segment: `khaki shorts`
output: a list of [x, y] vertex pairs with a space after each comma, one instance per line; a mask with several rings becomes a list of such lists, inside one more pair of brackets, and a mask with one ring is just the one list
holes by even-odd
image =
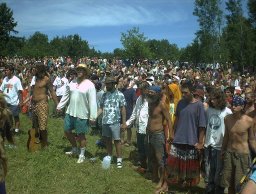
[[227, 188], [228, 187], [236, 187], [239, 183], [244, 174], [245, 175], [250, 164], [250, 155], [248, 154], [241, 154], [227, 151], [224, 156], [223, 161], [223, 169], [221, 175], [220, 186]]

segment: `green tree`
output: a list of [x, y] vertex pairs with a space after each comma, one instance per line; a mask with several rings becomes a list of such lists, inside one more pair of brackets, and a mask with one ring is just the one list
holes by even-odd
[[18, 37], [12, 36], [8, 39], [10, 40], [7, 42], [5, 51], [4, 56], [17, 56], [15, 55], [20, 56], [21, 54], [22, 48], [24, 47], [26, 39], [23, 37]]
[[197, 35], [196, 39], [197, 39], [200, 46], [201, 57], [200, 61], [203, 62], [215, 62], [219, 60], [220, 44], [221, 29], [222, 23], [222, 12], [220, 8], [220, 0], [195, 0], [195, 6], [193, 14], [198, 17], [198, 20], [200, 28], [197, 32], [196, 35]]
[[82, 40], [80, 36], [76, 34], [74, 35], [69, 35], [65, 40], [66, 45], [68, 48], [68, 52], [67, 54], [71, 57], [75, 59], [75, 60], [83, 56], [84, 56], [89, 53], [89, 45], [87, 41]]
[[121, 33], [121, 41], [124, 48], [125, 53], [125, 57], [130, 58], [136, 59], [149, 58], [151, 57], [151, 54], [149, 48], [146, 43], [147, 39], [144, 35], [144, 34], [139, 32], [139, 28], [137, 27], [135, 27], [130, 30], [127, 31], [127, 33]]
[[0, 6], [0, 44], [0, 55], [3, 55], [4, 50], [6, 49], [6, 45], [9, 40], [11, 36], [11, 32], [16, 33], [18, 32], [13, 29], [17, 26], [17, 22], [14, 21], [13, 15], [13, 11], [9, 8], [7, 7], [6, 3], [1, 3]]
[[231, 61], [239, 66], [240, 70], [244, 70], [244, 67], [253, 63], [253, 59], [255, 55], [254, 51], [255, 49], [255, 43], [253, 40], [254, 33], [253, 32], [251, 24], [248, 21], [243, 15], [241, 0], [229, 0], [226, 4], [226, 8], [228, 12], [226, 16], [227, 21], [227, 25], [224, 31], [223, 35], [225, 39], [227, 46], [229, 50], [229, 57]]
[[181, 48], [180, 54], [181, 52], [179, 60], [182, 62], [188, 62], [193, 64], [197, 64], [199, 63], [201, 58], [200, 45], [197, 39], [195, 39], [192, 44], [188, 45], [186, 48], [182, 49]]
[[35, 32], [32, 36], [30, 36], [22, 50], [23, 54], [23, 56], [34, 57], [42, 57], [50, 55], [49, 45], [48, 40], [48, 36], [39, 32]]
[[115, 51], [113, 53], [115, 57], [120, 58], [124, 58], [125, 57], [125, 53], [123, 49], [117, 48], [113, 50]]
[[248, 5], [249, 15], [250, 21], [254, 26], [256, 29], [256, 0], [248, 0]]
[[51, 54], [52, 53], [51, 55], [56, 57], [59, 56], [67, 56], [68, 54], [67, 55], [68, 51], [67, 46], [65, 44], [65, 39], [64, 37], [60, 38], [59, 36], [55, 37], [50, 41]]
[[176, 61], [179, 57], [179, 49], [176, 44], [170, 44], [168, 40], [164, 39], [163, 40], [159, 40], [151, 39], [153, 40], [148, 40], [147, 43], [151, 53], [152, 53], [152, 58], [160, 58], [165, 60], [166, 62], [167, 60]]

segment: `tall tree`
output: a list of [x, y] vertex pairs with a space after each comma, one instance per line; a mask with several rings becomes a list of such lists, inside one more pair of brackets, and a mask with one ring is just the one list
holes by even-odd
[[69, 35], [66, 40], [67, 42], [68, 51], [68, 55], [76, 60], [77, 59], [80, 57], [85, 56], [89, 51], [89, 45], [87, 41], [82, 40], [80, 36], [77, 34], [73, 35]]
[[1, 41], [0, 47], [0, 55], [2, 55], [2, 53], [1, 51], [3, 51], [7, 48], [5, 47], [11, 35], [11, 32], [16, 33], [18, 32], [13, 29], [17, 26], [17, 22], [14, 21], [13, 15], [13, 11], [9, 8], [7, 7], [6, 3], [1, 3], [0, 6], [0, 43]]
[[249, 16], [251, 22], [254, 26], [256, 29], [256, 0], [248, 0], [248, 4]]
[[146, 43], [147, 39], [142, 32], [141, 34], [138, 27], [135, 27], [127, 31], [127, 33], [121, 33], [121, 41], [124, 48], [125, 52], [127, 58], [139, 59], [146, 58], [150, 58], [151, 54], [149, 49]]
[[166, 62], [167, 60], [176, 61], [179, 57], [179, 49], [176, 44], [170, 44], [169, 41], [165, 39], [159, 40], [152, 39], [147, 41], [147, 44], [149, 48], [153, 58], [160, 58], [165, 60]]
[[50, 55], [49, 45], [48, 40], [48, 36], [39, 32], [35, 32], [26, 42], [26, 43], [23, 49], [23, 55], [31, 57], [42, 57]]
[[222, 12], [220, 8], [221, 1], [219, 0], [195, 0], [195, 6], [193, 14], [198, 17], [198, 20], [200, 28], [196, 33], [198, 42], [200, 46], [200, 48], [203, 54], [201, 56], [201, 62], [214, 62], [218, 60], [219, 60], [220, 42], [221, 31], [222, 21]]
[[240, 68], [240, 70], [244, 70], [245, 65], [250, 65], [253, 63], [253, 59], [255, 47], [253, 39], [253, 33], [251, 24], [248, 21], [243, 15], [243, 11], [242, 7], [241, 0], [228, 0], [226, 3], [226, 8], [228, 12], [226, 16], [227, 21], [227, 25], [224, 31], [224, 37], [226, 41], [227, 46], [229, 49], [230, 56], [230, 60]]

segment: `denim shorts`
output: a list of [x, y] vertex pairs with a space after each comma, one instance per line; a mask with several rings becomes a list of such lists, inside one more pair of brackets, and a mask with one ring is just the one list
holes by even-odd
[[18, 117], [20, 112], [20, 108], [19, 105], [12, 105], [8, 104], [8, 107], [10, 111], [11, 111], [13, 116], [16, 117]]
[[82, 134], [82, 133], [84, 134], [88, 132], [89, 130], [89, 124], [88, 119], [82, 119], [75, 117], [71, 116], [68, 114], [66, 114], [64, 120], [64, 131], [66, 132], [70, 131], [75, 130], [76, 133], [78, 134]]
[[113, 140], [119, 140], [121, 139], [120, 134], [120, 124], [118, 123], [116, 124], [103, 124], [102, 127], [102, 136], [105, 137], [112, 137]]

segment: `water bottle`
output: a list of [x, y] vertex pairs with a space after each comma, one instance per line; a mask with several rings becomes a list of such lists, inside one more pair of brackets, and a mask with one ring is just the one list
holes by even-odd
[[111, 157], [110, 156], [106, 156], [103, 158], [102, 165], [103, 170], [104, 169], [108, 169], [110, 167], [111, 161]]

